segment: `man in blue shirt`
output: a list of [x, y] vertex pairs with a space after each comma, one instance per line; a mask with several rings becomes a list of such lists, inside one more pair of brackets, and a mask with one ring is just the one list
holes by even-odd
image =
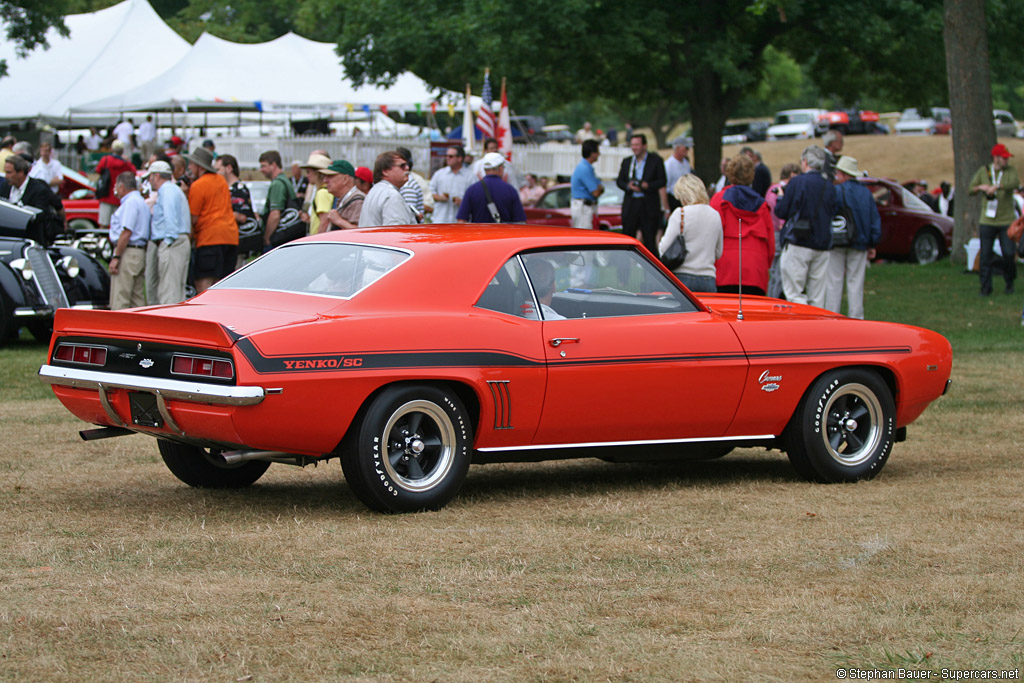
[[584, 229], [590, 229], [594, 228], [597, 209], [597, 199], [604, 191], [604, 186], [597, 177], [594, 168], [594, 164], [600, 156], [600, 149], [598, 141], [593, 139], [582, 142], [581, 153], [583, 158], [576, 166], [571, 177], [571, 201], [570, 206], [572, 227]]
[[828, 267], [825, 308], [836, 313], [840, 312], [844, 282], [847, 290], [848, 318], [864, 319], [863, 294], [867, 262], [875, 257], [875, 246], [881, 237], [881, 223], [877, 205], [870, 190], [857, 181], [861, 174], [856, 158], [842, 155], [834, 168], [836, 179], [836, 211], [848, 206], [854, 222], [850, 243], [844, 246], [833, 245]]
[[147, 251], [147, 300], [150, 305], [165, 305], [184, 301], [187, 275], [191, 249], [190, 241], [191, 219], [188, 201], [181, 189], [173, 180], [172, 169], [165, 161], [155, 161], [149, 167], [144, 177], [148, 177], [151, 186], [157, 193], [157, 201], [153, 208], [151, 236]]
[[478, 223], [526, 223], [525, 212], [518, 191], [510, 184], [501, 179], [504, 171], [505, 159], [500, 153], [492, 152], [484, 156], [482, 164], [485, 176], [479, 181], [473, 184], [467, 189], [460, 205], [456, 218], [459, 223], [473, 222]]
[[114, 253], [107, 268], [111, 276], [110, 293], [110, 310], [116, 310], [145, 305], [144, 276], [146, 261], [145, 252], [150, 232], [150, 213], [148, 207], [138, 191], [135, 175], [130, 171], [126, 171], [117, 176], [113, 191], [120, 201], [120, 205], [112, 216], [109, 231], [109, 238], [114, 247]]

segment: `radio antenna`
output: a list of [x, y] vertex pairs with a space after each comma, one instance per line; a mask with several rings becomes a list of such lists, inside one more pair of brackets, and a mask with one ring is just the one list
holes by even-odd
[[740, 321], [744, 320], [742, 296], [743, 292], [742, 278], [743, 280], [742, 271], [742, 218], [738, 217], [738, 222], [739, 228], [738, 232], [739, 248], [739, 274], [738, 297], [738, 309], [737, 320]]

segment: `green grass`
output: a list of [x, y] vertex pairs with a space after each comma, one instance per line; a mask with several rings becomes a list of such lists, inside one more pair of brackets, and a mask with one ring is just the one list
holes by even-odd
[[1004, 295], [1002, 277], [994, 279], [995, 293], [988, 297], [979, 297], [979, 282], [977, 273], [969, 273], [945, 260], [925, 266], [902, 263], [884, 263], [872, 265], [867, 272], [865, 288], [865, 311], [868, 318], [916, 325], [937, 331], [947, 337], [953, 346], [955, 358], [959, 353], [1020, 350], [1024, 349], [1024, 329], [1021, 325], [1021, 311], [1024, 300], [1024, 286], [1014, 295]]

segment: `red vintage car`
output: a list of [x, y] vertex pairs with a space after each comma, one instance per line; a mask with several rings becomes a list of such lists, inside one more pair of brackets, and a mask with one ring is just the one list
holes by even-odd
[[440, 508], [458, 493], [470, 464], [593, 456], [614, 460], [723, 456], [736, 446], [785, 450], [799, 475], [818, 482], [845, 482], [875, 477], [912, 422], [948, 388], [952, 357], [950, 343], [938, 333], [904, 325], [850, 319], [808, 306], [749, 296], [691, 294], [634, 239], [617, 233], [527, 226], [405, 226], [334, 232], [297, 240], [268, 253], [184, 304], [122, 311], [59, 311], [42, 377], [72, 414], [99, 427], [81, 433], [88, 440], [140, 432], [156, 437], [165, 464], [181, 481], [196, 487], [242, 487], [254, 483], [272, 463], [306, 465], [339, 457], [346, 480], [356, 496], [375, 511], [398, 512]]
[[909, 259], [919, 263], [930, 263], [949, 253], [952, 247], [953, 219], [936, 212], [911, 192], [892, 180], [868, 177], [859, 180], [872, 191], [880, 214], [882, 233], [881, 239], [876, 248], [878, 258]]
[[88, 253], [94, 257], [109, 260], [113, 254], [113, 247], [109, 241], [106, 231], [99, 228], [99, 202], [95, 194], [95, 187], [86, 176], [66, 166], [62, 166], [64, 180], [59, 191], [65, 211], [67, 224], [70, 235], [66, 241], [72, 246]]
[[[571, 227], [571, 186], [567, 184], [557, 184], [549, 188], [534, 207], [524, 207], [528, 223], [539, 225], [549, 225], [563, 227]], [[605, 230], [621, 230], [622, 222], [621, 218], [623, 193], [613, 182], [604, 182], [605, 191], [598, 200], [598, 208], [593, 228]]]

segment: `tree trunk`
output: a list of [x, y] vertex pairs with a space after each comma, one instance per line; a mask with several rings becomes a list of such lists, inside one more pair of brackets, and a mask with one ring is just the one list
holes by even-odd
[[720, 166], [721, 156], [721, 137], [729, 111], [726, 100], [721, 91], [720, 80], [710, 69], [703, 69], [695, 78], [690, 102], [692, 114], [694, 145], [694, 172], [707, 185], [715, 183], [721, 174]]
[[951, 260], [957, 264], [966, 264], [966, 254], [963, 245], [972, 237], [976, 236], [981, 206], [980, 196], [969, 197], [969, 183], [976, 170], [991, 160], [990, 151], [996, 140], [993, 117], [989, 59], [986, 29], [985, 0], [944, 0], [944, 39], [951, 114], [955, 175], [955, 222]]

